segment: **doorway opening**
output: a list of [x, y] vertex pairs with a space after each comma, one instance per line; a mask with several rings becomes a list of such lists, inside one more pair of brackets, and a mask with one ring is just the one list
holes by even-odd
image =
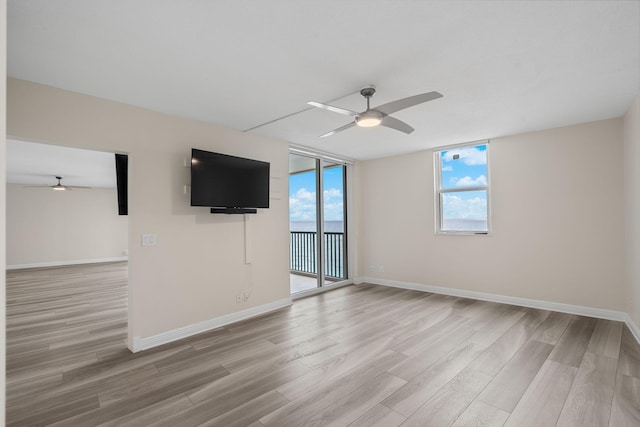
[[[114, 336], [114, 346], [125, 350], [129, 331], [130, 282], [128, 272], [129, 244], [129, 219], [127, 213], [127, 155], [25, 141], [8, 138], [7, 143], [7, 263], [8, 277], [17, 277], [17, 281], [7, 281], [7, 290], [19, 294], [26, 288], [20, 285], [20, 277], [35, 275], [40, 277], [29, 295], [32, 307], [48, 307], [47, 316], [74, 316], [83, 309], [92, 318], [78, 326], [74, 317], [68, 320], [70, 327], [76, 328], [68, 334], [69, 342], [76, 344], [86, 337], [92, 337], [91, 331], [105, 329], [105, 334]], [[43, 340], [49, 339], [45, 332], [50, 330], [44, 327]], [[64, 304], [63, 308], [56, 306], [56, 302]], [[62, 339], [57, 345], [66, 345]], [[60, 321], [61, 329], [67, 325]], [[55, 330], [59, 335], [67, 332]]]

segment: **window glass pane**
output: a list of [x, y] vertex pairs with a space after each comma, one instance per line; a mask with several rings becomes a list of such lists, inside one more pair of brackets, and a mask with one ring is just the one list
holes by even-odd
[[325, 277], [325, 283], [330, 283], [342, 279], [346, 279], [345, 258], [345, 241], [344, 182], [344, 166], [325, 162], [323, 162], [323, 193], [324, 225], [324, 237], [325, 249], [324, 253]]
[[487, 190], [479, 191], [463, 191], [457, 192], [441, 193], [442, 218], [441, 231], [469, 231], [488, 232], [487, 209]]
[[344, 191], [343, 172], [344, 166], [332, 164], [328, 164], [323, 167], [323, 190], [325, 231], [332, 232], [344, 232]]
[[319, 284], [317, 265], [317, 208], [316, 187], [317, 183], [316, 160], [308, 157], [290, 154], [289, 175], [289, 209], [290, 231], [290, 289], [292, 294], [298, 292], [316, 288]]
[[315, 232], [317, 228], [316, 223], [316, 159], [294, 154], [290, 154], [289, 159], [289, 210], [290, 228], [294, 231], [311, 231]]
[[458, 188], [464, 188], [482, 186], [487, 186], [487, 160], [486, 143], [471, 147], [466, 147], [444, 151], [440, 153], [441, 170], [442, 172], [441, 188], [445, 189]]

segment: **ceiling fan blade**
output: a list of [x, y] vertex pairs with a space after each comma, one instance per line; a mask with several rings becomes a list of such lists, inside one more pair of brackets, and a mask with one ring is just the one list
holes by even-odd
[[404, 133], [408, 134], [412, 133], [415, 129], [406, 123], [393, 117], [389, 116], [385, 116], [381, 121], [380, 125], [400, 131]]
[[322, 138], [330, 136], [342, 131], [343, 131], [356, 125], [355, 122], [352, 122], [348, 124], [340, 127], [329, 132], [320, 136]]
[[438, 92], [432, 91], [434, 92], [429, 92], [404, 98], [381, 105], [374, 108], [374, 110], [381, 112], [385, 114], [390, 114], [419, 104], [443, 97], [443, 95]]
[[355, 117], [358, 113], [350, 110], [344, 109], [337, 107], [313, 101], [309, 101], [311, 102], [307, 102], [307, 104], [312, 106], [330, 111], [351, 117]]
[[80, 186], [75, 186], [63, 185], [68, 189], [91, 189], [94, 187]]

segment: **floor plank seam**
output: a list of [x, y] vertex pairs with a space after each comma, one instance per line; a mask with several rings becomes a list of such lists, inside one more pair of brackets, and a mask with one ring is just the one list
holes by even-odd
[[274, 390], [277, 394], [288, 402], [293, 402], [290, 400], [279, 391], [280, 390], [275, 389]]

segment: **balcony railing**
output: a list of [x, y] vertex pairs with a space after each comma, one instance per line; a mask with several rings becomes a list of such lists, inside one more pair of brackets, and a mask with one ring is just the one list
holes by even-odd
[[[317, 233], [314, 231], [290, 231], [290, 270], [294, 273], [301, 273], [317, 275]], [[325, 268], [324, 272], [326, 278], [344, 279], [344, 262], [345, 244], [343, 232], [324, 232], [325, 256]]]

